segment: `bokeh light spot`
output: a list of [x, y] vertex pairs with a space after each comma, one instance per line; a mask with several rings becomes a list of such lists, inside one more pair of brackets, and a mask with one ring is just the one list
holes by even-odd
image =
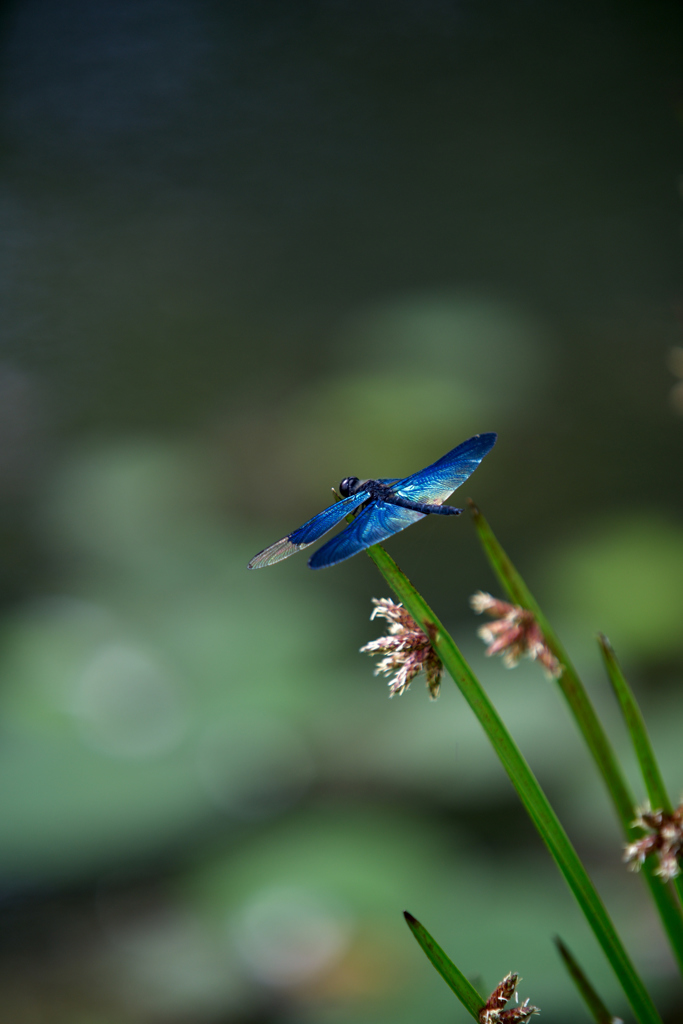
[[252, 975], [263, 983], [281, 987], [299, 984], [317, 975], [332, 965], [345, 951], [351, 938], [352, 926], [348, 913], [332, 899], [303, 887], [277, 886], [259, 891], [244, 908], [240, 917], [234, 925], [234, 937], [241, 956]]
[[167, 672], [153, 656], [130, 645], [116, 643], [102, 646], [89, 661], [76, 683], [76, 689], [70, 710], [78, 722], [83, 740], [99, 751], [119, 757], [152, 757], [166, 752], [177, 745], [186, 732], [186, 718], [177, 689]]

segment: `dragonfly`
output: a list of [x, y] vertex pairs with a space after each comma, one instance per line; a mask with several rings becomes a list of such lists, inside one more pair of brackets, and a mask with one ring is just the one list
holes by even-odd
[[313, 554], [308, 563], [311, 569], [330, 567], [391, 536], [430, 514], [459, 515], [463, 510], [443, 503], [474, 471], [496, 442], [497, 433], [480, 433], [468, 439], [426, 468], [405, 478], [360, 480], [356, 477], [346, 477], [339, 485], [341, 499], [315, 516], [299, 528], [255, 555], [247, 565], [250, 570], [275, 564], [314, 543], [351, 513], [357, 513], [352, 522]]

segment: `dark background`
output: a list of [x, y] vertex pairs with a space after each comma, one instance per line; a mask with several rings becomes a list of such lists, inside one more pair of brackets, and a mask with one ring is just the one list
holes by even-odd
[[[244, 570], [249, 557], [324, 507], [342, 476], [406, 476], [478, 431], [498, 430], [500, 442], [460, 494], [476, 498], [562, 634], [632, 771], [626, 743], [599, 664], [594, 632], [609, 633], [641, 699], [673, 797], [680, 795], [683, 644], [681, 165], [681, 13], [674, 2], [457, 2], [453, 0], [205, 3], [201, 0], [21, 0], [1, 8], [0, 331], [0, 1005], [11, 1024], [373, 1024], [466, 1019], [402, 925], [404, 907], [422, 919], [464, 971], [489, 989], [511, 968], [548, 1021], [568, 1022], [583, 1014], [549, 941], [559, 931], [584, 961], [614, 1012], [625, 1012], [610, 973], [464, 703], [450, 683], [431, 705], [420, 681], [394, 702], [358, 648], [381, 631], [366, 618], [386, 587], [364, 555], [324, 573], [309, 573], [303, 555], [258, 574]], [[620, 866], [620, 840], [604, 795], [552, 684], [529, 662], [510, 673], [484, 657], [467, 597], [496, 586], [465, 517], [427, 520], [386, 545], [455, 633], [552, 798], [661, 1006], [675, 1021], [681, 988], [640, 881]]]

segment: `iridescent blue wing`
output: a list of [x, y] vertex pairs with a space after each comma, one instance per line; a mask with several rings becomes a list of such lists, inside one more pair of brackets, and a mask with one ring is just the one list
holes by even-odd
[[268, 566], [286, 558], [316, 541], [344, 518], [347, 514], [367, 500], [369, 496], [367, 492], [361, 491], [336, 503], [320, 513], [292, 533], [257, 554], [247, 565], [251, 569]]
[[397, 494], [412, 500], [441, 504], [470, 476], [493, 446], [497, 438], [497, 433], [483, 433], [474, 436], [462, 443], [433, 464], [418, 472], [396, 483], [393, 489]]
[[309, 566], [313, 569], [331, 566], [387, 538], [423, 518], [424, 514], [375, 499], [367, 508], [363, 510], [349, 526], [321, 547], [309, 560]]

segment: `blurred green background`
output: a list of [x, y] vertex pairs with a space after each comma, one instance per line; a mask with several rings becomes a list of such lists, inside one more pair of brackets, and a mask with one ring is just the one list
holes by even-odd
[[[675, 2], [381, 0], [98, 0], [20, 0], [2, 7], [0, 314], [0, 1019], [16, 1024], [444, 1024], [466, 1018], [402, 924], [404, 907], [420, 918], [464, 970], [489, 990], [511, 968], [548, 1022], [585, 1019], [549, 940], [558, 931], [584, 962], [616, 1013], [624, 1010], [606, 965], [455, 686], [431, 704], [421, 681], [393, 702], [358, 648], [381, 631], [367, 617], [386, 587], [364, 555], [323, 573], [310, 573], [304, 555], [262, 572], [246, 573], [247, 559], [327, 505], [342, 476], [406, 476], [476, 432], [498, 430], [500, 442], [460, 494], [476, 498], [568, 644], [642, 796], [593, 643], [598, 628], [610, 636], [641, 699], [673, 797], [680, 794], [683, 655], [683, 435], [681, 369], [680, 12]], [[484, 658], [467, 597], [495, 586], [468, 521], [433, 518], [388, 542], [388, 548], [456, 635], [555, 803], [661, 1005], [675, 1021], [681, 988], [640, 880], [620, 866], [620, 839], [604, 794], [553, 686], [528, 662], [511, 673]]]

